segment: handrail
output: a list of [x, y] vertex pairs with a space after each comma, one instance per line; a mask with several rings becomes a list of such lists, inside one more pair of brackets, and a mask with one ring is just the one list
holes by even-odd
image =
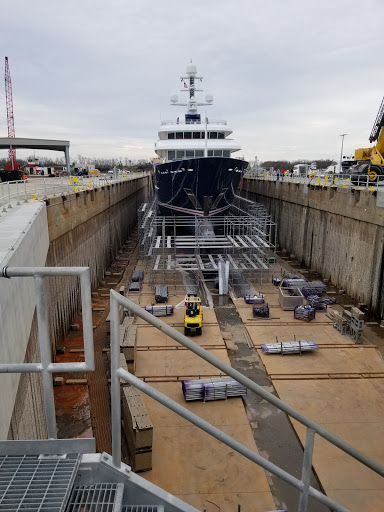
[[126, 176], [120, 175], [116, 178], [107, 176], [72, 176], [44, 178], [34, 178], [27, 182], [22, 180], [17, 180], [6, 182], [0, 182], [0, 214], [5, 213], [16, 205], [23, 203], [27, 203], [29, 199], [40, 200], [59, 195], [65, 195], [71, 192], [80, 192], [99, 188], [103, 188], [120, 182], [131, 181], [140, 177], [149, 176], [148, 172], [144, 171], [140, 173], [133, 173]]
[[[156, 317], [147, 312], [130, 300], [111, 289], [110, 293], [111, 329], [111, 398], [112, 420], [112, 450], [113, 464], [119, 468], [121, 464], [121, 420], [120, 397], [120, 379], [130, 383], [142, 391], [224, 443], [296, 488], [300, 490], [299, 512], [307, 512], [308, 495], [340, 512], [347, 512], [346, 508], [335, 502], [309, 485], [314, 439], [316, 433], [380, 475], [384, 477], [384, 467], [369, 458], [324, 428], [278, 398], [180, 333]], [[155, 327], [214, 366], [233, 378], [264, 399], [307, 427], [306, 441], [305, 445], [302, 470], [302, 479], [298, 480], [294, 477], [246, 447], [227, 436], [222, 432], [156, 390], [120, 367], [119, 358], [120, 349], [119, 344], [119, 309], [120, 305]]]
[[252, 174], [252, 171], [248, 171], [244, 176], [244, 178], [265, 181], [270, 181], [288, 183], [296, 183], [321, 187], [344, 188], [362, 190], [362, 189], [373, 190], [377, 190], [384, 189], [384, 176], [378, 176], [377, 178], [372, 175], [366, 174], [339, 174], [329, 173], [322, 175], [306, 176], [291, 176], [286, 174], [278, 176], [270, 171], [258, 174]]
[[[0, 373], [41, 373], [43, 389], [48, 438], [53, 439], [57, 438], [56, 418], [52, 377], [52, 373], [77, 372], [86, 372], [95, 370], [94, 359], [92, 313], [90, 271], [89, 267], [3, 267], [0, 278], [33, 277], [35, 282], [36, 303], [41, 363], [10, 363], [0, 364]], [[49, 276], [78, 276], [80, 280], [84, 346], [84, 362], [56, 363], [52, 362], [51, 345], [49, 331], [48, 317], [44, 282], [44, 278]]]

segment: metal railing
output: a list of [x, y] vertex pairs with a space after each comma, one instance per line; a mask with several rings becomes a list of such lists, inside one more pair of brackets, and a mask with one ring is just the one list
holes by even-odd
[[18, 181], [0, 182], [0, 216], [7, 213], [11, 208], [30, 201], [38, 201], [57, 196], [64, 195], [73, 192], [81, 192], [86, 190], [101, 189], [109, 185], [132, 180], [149, 175], [148, 171], [139, 173], [122, 174], [115, 177], [111, 175], [91, 176], [75, 176], [44, 178], [36, 177], [31, 178], [27, 181]]
[[254, 179], [264, 181], [299, 183], [309, 185], [325, 187], [335, 187], [362, 190], [362, 189], [373, 190], [384, 190], [384, 176], [380, 176], [375, 179], [366, 174], [331, 174], [317, 175], [305, 177], [303, 176], [277, 175], [268, 171], [262, 174], [257, 175], [247, 174], [244, 177], [248, 179]]
[[[6, 363], [0, 364], [0, 373], [42, 373], [42, 381], [48, 438], [57, 439], [57, 432], [52, 373], [77, 372], [86, 372], [94, 370], [93, 330], [92, 321], [91, 284], [89, 267], [26, 267], [22, 268], [10, 267], [3, 267], [0, 278], [10, 278], [33, 277], [35, 283], [36, 305], [41, 363]], [[80, 282], [84, 344], [84, 362], [57, 363], [52, 362], [52, 349], [50, 339], [44, 278], [50, 276], [79, 276]]]
[[[111, 289], [111, 403], [112, 425], [112, 460], [116, 468], [121, 468], [121, 420], [120, 379], [131, 384], [141, 391], [274, 475], [282, 479], [300, 492], [299, 512], [307, 512], [309, 496], [339, 512], [349, 512], [346, 508], [331, 499], [321, 492], [310, 486], [310, 481], [315, 434], [319, 435], [337, 447], [380, 475], [384, 477], [384, 467], [369, 458], [296, 410], [174, 329], [115, 291]], [[120, 367], [120, 325], [119, 310], [120, 306], [135, 314], [202, 358], [302, 424], [307, 427], [303, 459], [301, 481], [292, 475], [253, 451]], [[29, 267], [23, 268], [3, 267], [0, 278], [33, 277], [35, 281], [36, 303], [41, 359], [42, 363], [12, 363], [0, 364], [0, 373], [26, 373], [35, 372], [42, 373], [46, 421], [49, 439], [56, 439], [57, 435], [52, 377], [52, 373], [94, 371], [94, 363], [90, 273], [89, 267]], [[50, 276], [80, 276], [85, 363], [53, 363], [51, 359], [52, 348], [49, 339], [47, 308], [44, 285], [44, 278]], [[89, 440], [64, 440], [71, 445], [60, 448], [66, 450], [76, 450], [81, 445], [75, 441], [87, 441], [90, 447]], [[12, 441], [1, 441], [0, 445], [11, 443], [7, 448], [13, 450]], [[50, 453], [58, 453], [58, 444], [54, 444]], [[37, 450], [47, 450], [37, 441]]]
[[[110, 294], [111, 320], [111, 401], [112, 423], [112, 452], [113, 464], [117, 467], [121, 467], [121, 420], [120, 379], [131, 384], [144, 393], [173, 411], [266, 470], [300, 491], [299, 512], [306, 512], [308, 508], [308, 497], [310, 496], [338, 512], [349, 512], [346, 508], [329, 498], [321, 492], [310, 486], [310, 481], [315, 434], [319, 435], [337, 447], [380, 475], [384, 477], [384, 467], [369, 458], [272, 394], [201, 347], [171, 327], [115, 291], [111, 289]], [[155, 327], [200, 357], [240, 383], [302, 424], [307, 427], [303, 459], [301, 481], [295, 477], [235, 440], [133, 375], [120, 367], [119, 357], [120, 351], [120, 338], [119, 331], [120, 327], [119, 312], [119, 307], [123, 307]]]

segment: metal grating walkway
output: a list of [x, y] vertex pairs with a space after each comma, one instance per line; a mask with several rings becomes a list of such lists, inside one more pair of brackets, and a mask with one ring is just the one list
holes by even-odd
[[95, 484], [88, 486], [77, 486], [73, 489], [66, 512], [121, 512], [124, 484], [111, 484], [105, 483], [103, 484]]
[[17, 511], [42, 512], [64, 512], [70, 490], [79, 465], [80, 456], [70, 459], [39, 459], [39, 456], [2, 456], [0, 460], [0, 511], [13, 512]]

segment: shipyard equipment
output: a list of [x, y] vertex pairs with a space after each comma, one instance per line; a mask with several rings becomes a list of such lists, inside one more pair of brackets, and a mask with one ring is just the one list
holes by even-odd
[[384, 179], [384, 132], [383, 128], [384, 122], [384, 98], [383, 98], [372, 129], [369, 139], [370, 143], [375, 143], [373, 147], [367, 148], [360, 148], [355, 150], [355, 158], [356, 164], [351, 169], [353, 182], [357, 181], [359, 175], [367, 175], [370, 182], [376, 182]]
[[188, 294], [185, 298], [184, 324], [184, 333], [186, 336], [193, 333], [200, 335], [202, 334], [202, 323], [201, 300], [197, 295], [192, 294]]
[[[5, 89], [6, 107], [7, 117], [8, 137], [13, 138], [15, 137], [14, 117], [13, 105], [12, 88], [8, 57], [5, 57]], [[23, 176], [18, 164], [16, 164], [16, 150], [10, 147], [9, 152], [9, 162], [6, 166], [5, 170], [0, 170], [0, 182], [3, 181], [20, 180]]]

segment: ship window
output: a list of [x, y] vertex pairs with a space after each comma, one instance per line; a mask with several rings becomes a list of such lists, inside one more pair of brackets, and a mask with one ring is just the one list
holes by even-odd
[[222, 154], [222, 150], [214, 150], [214, 156], [220, 156], [221, 158]]
[[230, 157], [230, 150], [224, 150], [223, 153], [223, 157]]
[[183, 159], [184, 157], [184, 151], [176, 151], [176, 158], [179, 159]]
[[193, 132], [193, 139], [200, 139], [201, 137], [201, 136], [200, 132]]
[[218, 139], [224, 139], [224, 132], [218, 132]]
[[208, 150], [208, 156], [213, 156], [213, 150]]
[[204, 155], [204, 151], [202, 150], [196, 150], [195, 153], [195, 157], [203, 157]]
[[192, 137], [192, 132], [184, 132], [184, 139], [191, 139]]
[[168, 160], [172, 160], [175, 159], [175, 151], [168, 151]]
[[176, 132], [176, 139], [183, 139], [183, 132]]
[[175, 133], [168, 133], [168, 139], [175, 139]]
[[194, 151], [192, 150], [187, 150], [186, 153], [186, 157], [189, 158], [193, 158], [194, 156]]
[[209, 138], [212, 139], [217, 139], [217, 132], [210, 132], [209, 134]]
[[205, 132], [201, 132], [201, 138], [204, 139], [205, 139]]

